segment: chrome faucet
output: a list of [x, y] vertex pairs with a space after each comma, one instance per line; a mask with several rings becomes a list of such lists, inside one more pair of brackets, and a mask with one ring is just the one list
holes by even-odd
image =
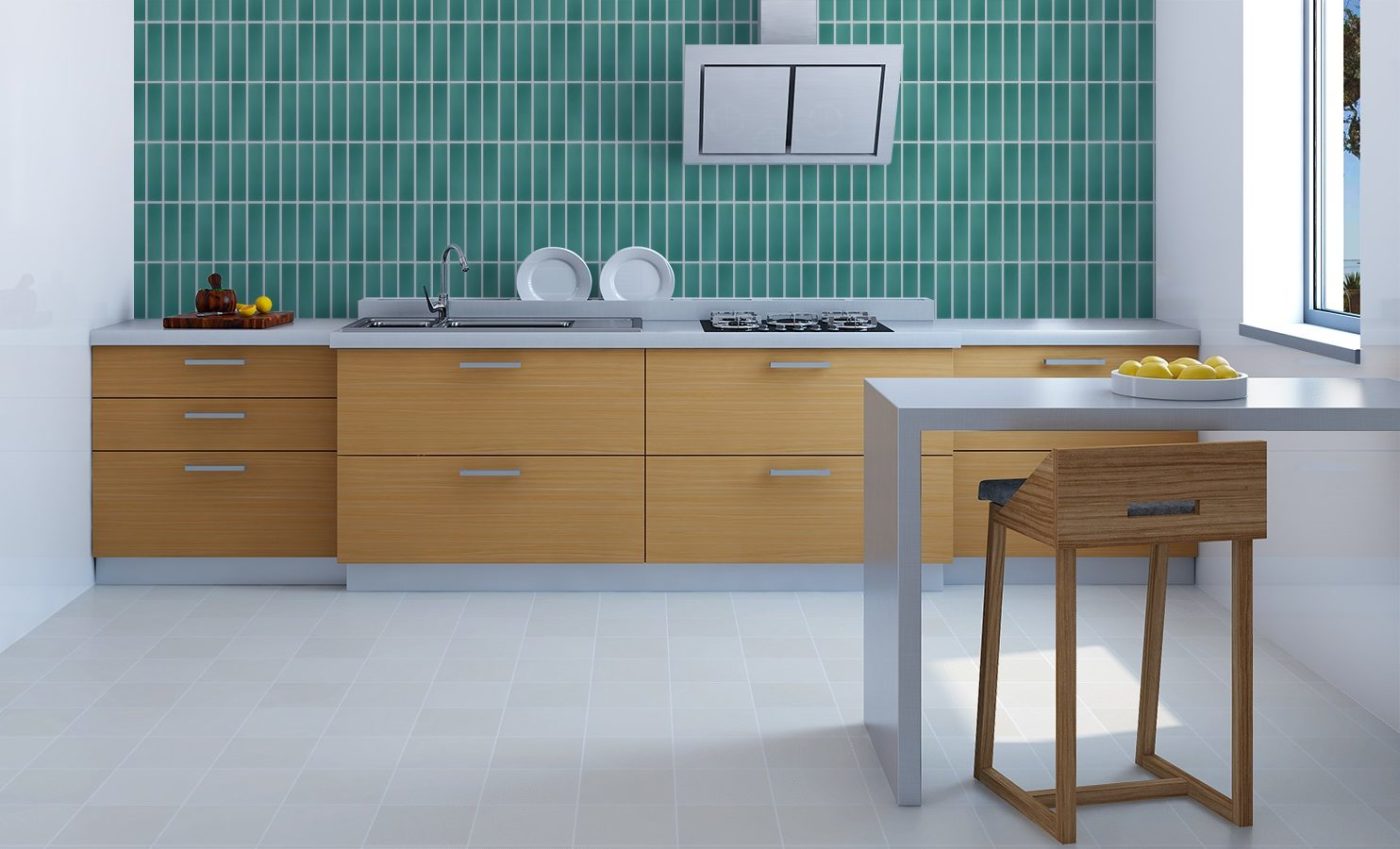
[[438, 296], [435, 300], [428, 294], [427, 287], [423, 287], [424, 296], [430, 311], [436, 315], [434, 326], [443, 324], [447, 320], [450, 302], [449, 267], [448, 263], [451, 255], [455, 253], [462, 273], [466, 273], [470, 270], [462, 249], [454, 243], [449, 243], [443, 252], [441, 259], [441, 288]]

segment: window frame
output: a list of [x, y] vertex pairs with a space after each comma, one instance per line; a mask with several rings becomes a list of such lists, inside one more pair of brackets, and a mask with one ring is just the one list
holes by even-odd
[[[1361, 316], [1324, 307], [1326, 276], [1328, 272], [1328, 225], [1338, 226], [1337, 221], [1330, 221], [1326, 208], [1329, 173], [1328, 158], [1338, 145], [1336, 122], [1327, 115], [1326, 44], [1326, 14], [1343, 11], [1345, 0], [1304, 0], [1304, 133], [1305, 166], [1304, 183], [1304, 256], [1303, 323], [1359, 334], [1361, 327]], [[1340, 174], [1334, 179], [1345, 179]]]

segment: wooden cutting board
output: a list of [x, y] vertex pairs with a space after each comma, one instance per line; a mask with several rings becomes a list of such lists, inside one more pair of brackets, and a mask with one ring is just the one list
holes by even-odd
[[291, 323], [294, 319], [294, 312], [274, 312], [248, 317], [235, 314], [219, 315], [200, 315], [191, 313], [168, 316], [163, 319], [163, 327], [167, 329], [263, 329]]

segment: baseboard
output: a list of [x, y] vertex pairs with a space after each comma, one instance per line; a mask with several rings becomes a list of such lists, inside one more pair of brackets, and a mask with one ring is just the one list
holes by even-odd
[[[1086, 585], [1145, 585], [1147, 573], [1146, 557], [1080, 557], [1076, 563], [1078, 583]], [[1006, 580], [1008, 584], [1053, 584], [1055, 563], [1052, 557], [1009, 557], [1006, 564]], [[983, 584], [986, 565], [982, 557], [958, 557], [945, 569], [944, 580], [947, 585]], [[1168, 566], [1168, 581], [1172, 584], [1191, 585], [1196, 581], [1196, 560], [1191, 557], [1171, 557]]]
[[[863, 566], [852, 564], [342, 564], [330, 558], [97, 558], [95, 578], [98, 585], [342, 585], [353, 591], [649, 591], [859, 591], [863, 584]], [[1139, 558], [1086, 558], [1078, 560], [1080, 584], [1144, 584], [1146, 579], [1146, 562]], [[939, 591], [946, 585], [981, 584], [984, 571], [982, 558], [956, 558], [951, 565], [925, 564], [923, 571], [924, 590]], [[1008, 558], [1007, 581], [1013, 584], [1053, 584], [1054, 563], [1052, 558]], [[1168, 579], [1175, 584], [1195, 583], [1195, 559], [1171, 558]]]
[[[863, 566], [856, 564], [647, 564], [352, 564], [347, 566], [347, 588], [352, 591], [589, 591], [593, 592], [786, 591], [857, 591], [863, 588]], [[924, 588], [930, 591], [942, 590], [943, 565], [925, 564], [923, 572]]]
[[346, 585], [345, 567], [333, 558], [222, 558], [169, 557], [165, 558], [96, 558], [95, 583], [102, 585]]

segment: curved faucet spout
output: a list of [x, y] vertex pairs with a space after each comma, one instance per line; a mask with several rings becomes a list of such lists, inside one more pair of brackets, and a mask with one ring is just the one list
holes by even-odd
[[428, 299], [429, 308], [437, 317], [436, 325], [447, 321], [450, 302], [450, 289], [448, 265], [450, 257], [455, 253], [461, 273], [467, 273], [470, 269], [462, 249], [454, 243], [449, 243], [442, 253], [441, 260], [441, 284], [439, 296], [436, 300]]

